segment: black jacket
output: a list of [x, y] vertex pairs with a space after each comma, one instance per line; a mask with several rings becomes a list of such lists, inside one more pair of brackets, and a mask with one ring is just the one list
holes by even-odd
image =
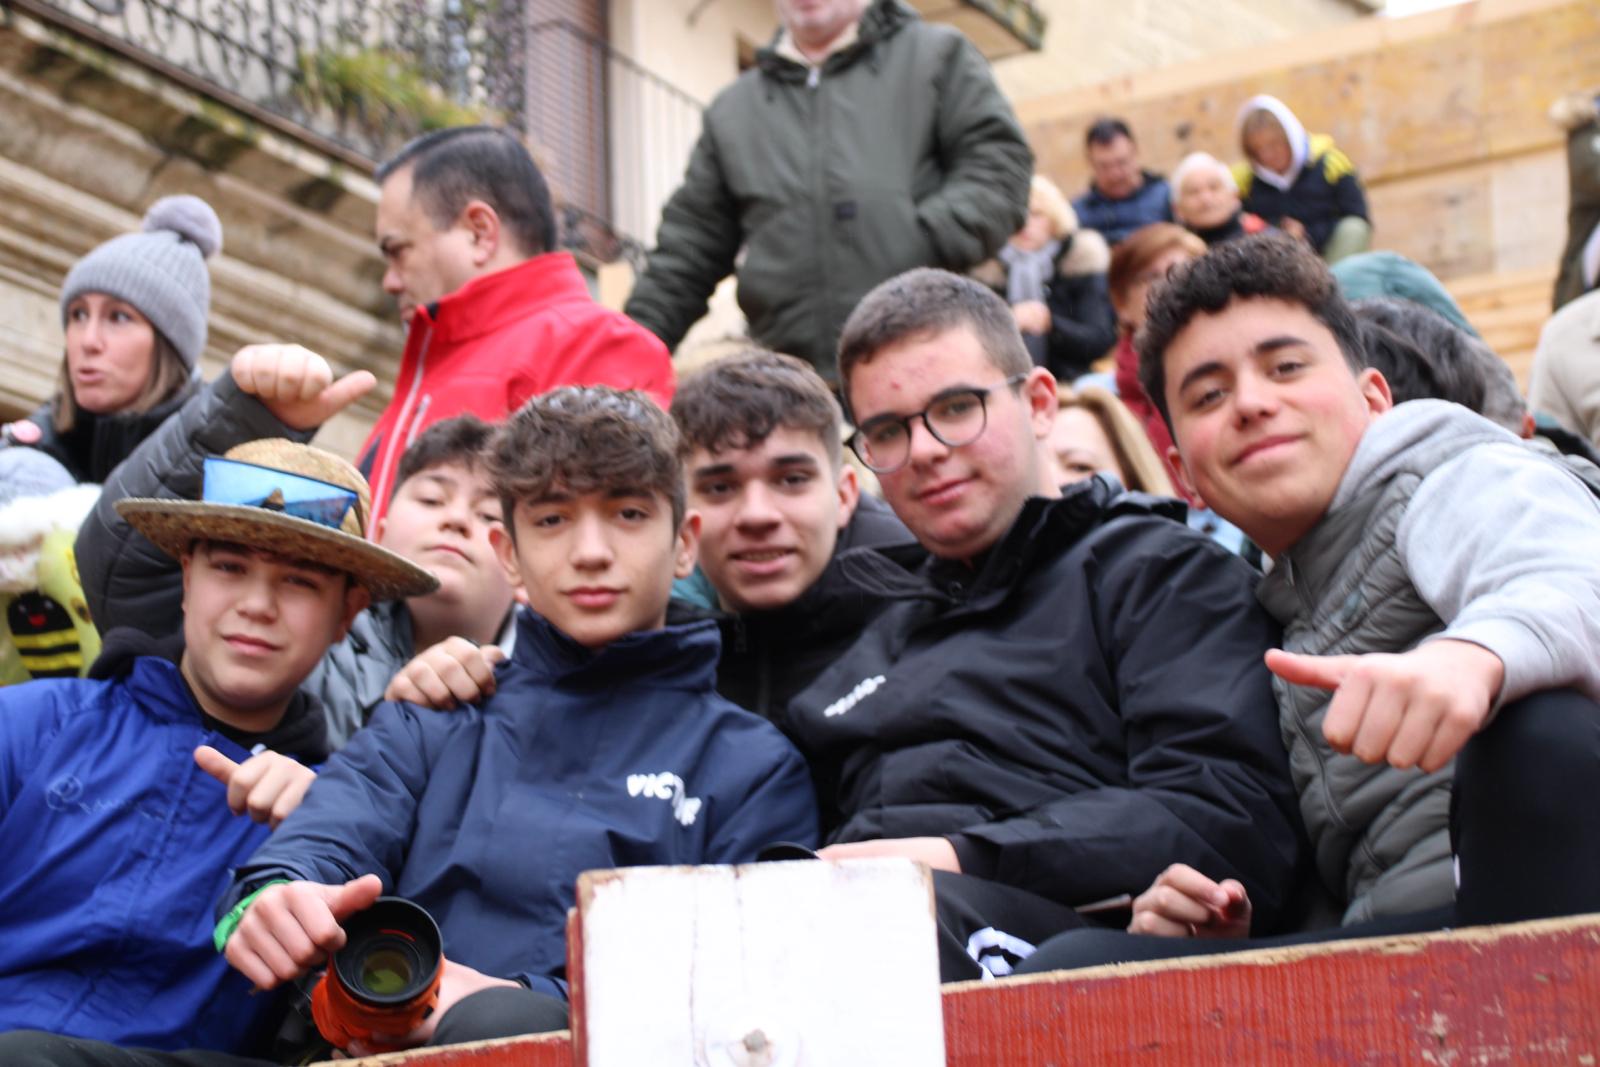
[[807, 686], [855, 641], [884, 602], [839, 575], [839, 556], [850, 549], [915, 545], [911, 534], [879, 498], [863, 495], [849, 524], [841, 532], [833, 560], [814, 584], [793, 603], [772, 611], [716, 615], [722, 634], [722, 654], [718, 669], [717, 690], [723, 697], [766, 718], [775, 720], [792, 697]]
[[77, 423], [69, 433], [61, 434], [55, 430], [48, 401], [26, 417], [39, 428], [41, 436], [32, 446], [50, 455], [65, 467], [79, 483], [104, 483], [114, 469], [186, 402], [200, 387], [199, 379], [190, 379], [172, 396], [147, 412], [103, 415], [80, 411]]
[[1247, 886], [1261, 929], [1271, 926], [1292, 886], [1300, 848], [1296, 804], [1262, 651], [1278, 641], [1278, 628], [1253, 599], [1253, 575], [1242, 562], [1181, 523], [1173, 503], [1120, 492], [1098, 477], [1074, 487], [1060, 500], [1031, 499], [1003, 540], [975, 567], [935, 560], [910, 570], [873, 551], [851, 553], [842, 561], [862, 587], [893, 600], [856, 645], [791, 702], [781, 722], [814, 769], [831, 841], [936, 835], [949, 838], [966, 873], [1016, 886], [1071, 906], [1143, 890], [1169, 863], [1185, 862], [1215, 878], [1236, 877]]

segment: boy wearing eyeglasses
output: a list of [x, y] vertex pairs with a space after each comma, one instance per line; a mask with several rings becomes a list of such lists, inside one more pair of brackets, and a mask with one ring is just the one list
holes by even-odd
[[1138, 893], [1178, 854], [1207, 857], [1271, 901], [1266, 921], [1282, 909], [1298, 857], [1294, 799], [1263, 656], [1277, 630], [1252, 597], [1252, 575], [1243, 563], [1183, 524], [1181, 510], [1093, 479], [1060, 491], [1046, 474], [1040, 448], [1059, 404], [1049, 371], [1033, 367], [1005, 303], [975, 282], [945, 272], [919, 269], [886, 282], [864, 299], [848, 320], [840, 345], [840, 378], [858, 429], [850, 444], [880, 480], [885, 497], [927, 552], [914, 564], [883, 554], [851, 554], [846, 570], [862, 592], [887, 604], [857, 642], [790, 703], [779, 723], [798, 744], [839, 810], [824, 857], [907, 855], [935, 868], [946, 980], [1005, 973], [1047, 933], [1079, 924], [1074, 910]]
[[212, 945], [213, 904], [226, 873], [249, 857], [303, 795], [328, 746], [322, 710], [299, 685], [370, 600], [424, 593], [437, 584], [429, 573], [363, 539], [368, 503], [365, 481], [349, 464], [307, 446], [281, 440], [254, 442], [206, 461], [202, 500], [120, 500], [122, 515], [182, 564], [182, 631], [159, 639], [131, 629], [110, 630], [89, 679], [53, 679], [0, 689], [0, 996], [0, 1031], [26, 1028], [159, 1048], [249, 1049], [277, 1022], [279, 998], [252, 996], [251, 984], [229, 970]]

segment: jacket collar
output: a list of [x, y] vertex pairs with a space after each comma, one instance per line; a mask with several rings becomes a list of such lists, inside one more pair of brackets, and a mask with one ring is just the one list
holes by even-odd
[[311, 763], [322, 762], [329, 754], [324, 713], [321, 704], [303, 689], [295, 693], [283, 717], [273, 729], [259, 733], [248, 733], [226, 727], [207, 716], [195, 700], [176, 663], [160, 655], [145, 655], [133, 659], [127, 667], [126, 686], [148, 716], [158, 721], [199, 723], [222, 734], [244, 749], [259, 742], [274, 751]]
[[930, 557], [917, 546], [891, 546], [886, 549], [858, 549], [840, 556], [841, 569], [849, 580], [877, 596], [896, 599], [927, 599], [952, 605], [966, 603], [981, 608], [1002, 597], [1075, 546], [1085, 536], [1105, 522], [1124, 514], [1161, 515], [1183, 524], [1185, 506], [1178, 501], [1125, 491], [1115, 480], [1099, 475], [1067, 487], [1059, 498], [1030, 497], [1002, 539], [979, 557], [968, 562]]
[[475, 278], [433, 304], [418, 309], [418, 314], [425, 317], [413, 323], [412, 332], [417, 332], [417, 327], [430, 328], [432, 342], [447, 344], [461, 342], [498, 332], [539, 308], [560, 303], [591, 299], [587, 286], [570, 252], [552, 252], [535, 256], [517, 265]]
[[879, 42], [891, 36], [905, 25], [918, 18], [917, 14], [900, 0], [876, 0], [862, 12], [856, 27], [854, 39], [835, 48], [820, 64], [812, 65], [801, 61], [785, 30], [780, 28], [769, 45], [757, 53], [757, 66], [764, 74], [789, 80], [804, 80], [814, 68], [830, 73], [850, 65], [867, 53]]
[[553, 683], [614, 688], [624, 685], [709, 692], [713, 688], [721, 644], [717, 623], [709, 618], [629, 634], [597, 651], [585, 648], [530, 609], [520, 609], [512, 661], [525, 667], [536, 678]]

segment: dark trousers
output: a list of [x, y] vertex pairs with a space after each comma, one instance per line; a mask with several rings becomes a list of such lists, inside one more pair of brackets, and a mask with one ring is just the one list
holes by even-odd
[[[17, 1031], [0, 1034], [0, 1063], [8, 1067], [273, 1067], [273, 1061], [200, 1050], [177, 1052], [122, 1048], [108, 1043], [29, 1031]], [[443, 1045], [565, 1029], [568, 1017], [566, 1002], [522, 988], [496, 987], [480, 991], [459, 1001], [440, 1019], [429, 1045]]]
[[1007, 976], [1046, 939], [1063, 931], [1084, 925], [1075, 911], [1025, 890], [966, 875], [934, 871], [934, 882], [941, 982], [948, 982]]
[[1600, 911], [1600, 806], [1595, 795], [1600, 783], [1600, 704], [1573, 690], [1539, 692], [1505, 706], [1490, 725], [1473, 738], [1457, 757], [1449, 827], [1461, 877], [1455, 907], [1410, 915], [1392, 916], [1343, 927], [1256, 939], [1184, 939], [1144, 936], [1109, 930], [1072, 930], [1049, 940], [1015, 970], [1025, 973], [1418, 932]]

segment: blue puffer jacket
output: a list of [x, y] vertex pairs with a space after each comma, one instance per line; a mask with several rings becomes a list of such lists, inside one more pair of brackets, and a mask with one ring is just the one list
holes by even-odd
[[813, 785], [804, 761], [775, 728], [714, 694], [713, 686], [720, 643], [715, 624], [703, 622], [632, 634], [593, 654], [526, 609], [521, 612], [512, 660], [498, 671], [496, 693], [479, 706], [441, 713], [390, 702], [329, 762], [298, 809], [238, 874], [223, 911], [271, 879], [302, 879], [337, 885], [370, 872], [381, 876], [386, 890], [426, 907], [442, 928], [445, 956], [490, 975], [519, 980], [540, 991], [564, 996], [565, 916], [574, 902], [576, 877], [585, 870], [641, 865], [714, 864], [751, 861], [763, 846], [780, 840], [814, 844], [817, 831]]
[[250, 983], [229, 968], [212, 946], [213, 906], [232, 868], [249, 857], [268, 836], [268, 827], [229, 813], [225, 787], [200, 770], [191, 755], [196, 745], [210, 744], [238, 762], [250, 753], [205, 725], [173, 662], [140, 656], [124, 675], [106, 680], [44, 680], [0, 690], [0, 1031], [26, 1027], [138, 1046], [246, 1051], [276, 1019], [277, 997], [250, 996]]

